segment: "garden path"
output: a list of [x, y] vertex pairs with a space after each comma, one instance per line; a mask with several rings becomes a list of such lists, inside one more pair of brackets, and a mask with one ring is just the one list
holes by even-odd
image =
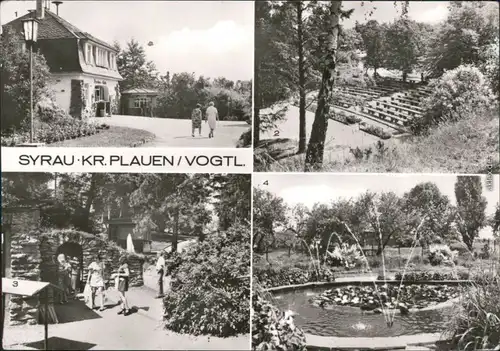
[[216, 129], [214, 138], [208, 138], [208, 125], [202, 122], [202, 136], [195, 135], [194, 139], [191, 135], [191, 121], [187, 119], [157, 118], [117, 115], [111, 117], [93, 118], [92, 120], [114, 126], [126, 127], [145, 130], [156, 135], [156, 138], [152, 141], [143, 145], [145, 147], [199, 147], [230, 148], [234, 147], [242, 134], [251, 127], [245, 122], [237, 121], [219, 121]]
[[[195, 350], [248, 350], [249, 342], [248, 336], [242, 336], [227, 338], [208, 337], [204, 336], [197, 337], [171, 332], [163, 329], [161, 325], [162, 309], [162, 300], [154, 298], [156, 292], [151, 287], [155, 287], [156, 277], [147, 270], [145, 277], [145, 286], [138, 288], [131, 288], [128, 293], [129, 304], [136, 307], [136, 312], [128, 316], [117, 315], [118, 307], [112, 307], [117, 302], [116, 293], [110, 292], [107, 304], [109, 308], [102, 312], [96, 312], [92, 318], [72, 322], [49, 325], [49, 348], [55, 350], [66, 350], [73, 349], [96, 350], [116, 349], [127, 350], [158, 350], [162, 349]], [[43, 325], [25, 326], [5, 327], [3, 338], [3, 348], [12, 350], [19, 349], [43, 349]], [[73, 312], [84, 309], [83, 302], [74, 300], [67, 305]], [[85, 313], [93, 313], [87, 309]], [[166, 283], [168, 287], [168, 277]]]

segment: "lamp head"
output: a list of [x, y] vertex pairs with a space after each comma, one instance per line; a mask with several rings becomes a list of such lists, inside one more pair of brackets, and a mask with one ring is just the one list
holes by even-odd
[[30, 17], [32, 18], [23, 19], [24, 39], [28, 42], [34, 43], [37, 41], [38, 31], [38, 27], [39, 21], [35, 18]]

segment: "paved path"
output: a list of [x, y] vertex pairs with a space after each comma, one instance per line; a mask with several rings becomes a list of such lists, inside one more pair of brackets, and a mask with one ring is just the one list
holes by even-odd
[[[159, 350], [163, 349], [180, 350], [247, 350], [249, 346], [249, 336], [242, 335], [237, 337], [225, 338], [208, 337], [204, 336], [197, 337], [176, 333], [163, 329], [161, 325], [162, 311], [162, 299], [154, 299], [155, 291], [148, 286], [155, 285], [155, 276], [151, 274], [145, 274], [145, 287], [131, 289], [128, 293], [129, 302], [131, 306], [135, 306], [138, 311], [128, 316], [117, 315], [118, 307], [113, 307], [116, 301], [116, 293], [110, 292], [107, 304], [109, 308], [102, 312], [94, 312], [86, 309], [81, 301], [74, 301], [63, 307], [67, 311], [80, 311], [81, 316], [85, 315], [86, 319], [78, 321], [49, 325], [49, 338], [58, 338], [51, 340], [50, 349], [68, 350], [73, 349], [98, 350], [114, 349], [119, 350]], [[28, 326], [6, 327], [4, 331], [3, 342], [3, 349], [43, 349], [43, 325]], [[64, 309], [60, 315], [64, 318]]]
[[[342, 160], [350, 156], [349, 147], [354, 148], [358, 147], [363, 148], [372, 146], [380, 139], [372, 135], [359, 130], [358, 125], [348, 126], [336, 121], [330, 119], [328, 122], [328, 127], [325, 146], [327, 153], [326, 159], [331, 160]], [[287, 110], [285, 119], [277, 124], [277, 128], [271, 129], [261, 134], [261, 139], [287, 138], [297, 140], [299, 135], [299, 108], [292, 105], [290, 105]], [[306, 137], [308, 142], [314, 119], [314, 113], [306, 111]], [[276, 137], [275, 133], [276, 131], [280, 132]], [[370, 125], [377, 123], [370, 121]]]
[[[392, 350], [396, 349], [403, 350], [407, 349], [407, 346], [411, 345], [429, 343], [434, 343], [442, 339], [441, 334], [435, 333], [430, 333], [428, 334], [423, 334], [403, 336], [393, 337], [342, 337], [328, 337], [306, 334], [307, 345], [310, 347], [321, 348], [336, 348], [344, 350], [357, 350], [361, 349], [366, 350]], [[419, 350], [416, 348], [408, 348], [411, 350]]]
[[186, 119], [155, 118], [132, 116], [114, 115], [113, 117], [93, 118], [96, 122], [105, 123], [110, 125], [140, 129], [148, 131], [156, 135], [154, 140], [143, 145], [145, 147], [185, 147], [228, 148], [236, 147], [236, 144], [242, 134], [250, 128], [250, 125], [245, 122], [235, 121], [219, 121], [216, 129], [214, 138], [208, 138], [209, 127], [204, 121], [202, 124], [202, 136], [191, 137], [191, 121]]

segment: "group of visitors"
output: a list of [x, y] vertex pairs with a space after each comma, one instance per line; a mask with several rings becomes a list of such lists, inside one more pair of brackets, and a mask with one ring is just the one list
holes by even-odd
[[[210, 102], [208, 107], [205, 112], [205, 122], [208, 123], [210, 130], [208, 137], [213, 139], [217, 121], [219, 118], [218, 111], [213, 102]], [[193, 110], [191, 118], [192, 120], [192, 137], [195, 137], [195, 132], [197, 128], [201, 137], [201, 127], [203, 118], [203, 114], [201, 108], [201, 104], [197, 104], [195, 109]]]
[[59, 295], [59, 303], [64, 304], [68, 302], [68, 297], [71, 296], [76, 299], [76, 296], [78, 292], [80, 279], [80, 263], [76, 257], [70, 257], [66, 258], [66, 255], [61, 253], [57, 256], [58, 266], [58, 286], [62, 289]]
[[[77, 259], [67, 260], [65, 254], [58, 254], [58, 284], [61, 289], [59, 296], [59, 304], [65, 304], [68, 300], [69, 293], [76, 299], [79, 291], [79, 286], [80, 264]], [[104, 302], [106, 289], [105, 268], [105, 264], [102, 256], [98, 254], [95, 261], [90, 264], [88, 270], [86, 290], [89, 290], [88, 303], [91, 308], [101, 311], [105, 310]], [[117, 312], [126, 316], [131, 313], [125, 293], [128, 291], [130, 272], [127, 261], [125, 257], [121, 257], [119, 261], [119, 266], [117, 271], [111, 277], [114, 281], [115, 289], [118, 291], [120, 300], [120, 310]], [[96, 307], [96, 298], [99, 298], [99, 305]]]

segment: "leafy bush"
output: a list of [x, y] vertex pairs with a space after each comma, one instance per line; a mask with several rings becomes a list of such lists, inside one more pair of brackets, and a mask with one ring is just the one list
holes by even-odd
[[293, 318], [289, 311], [284, 313], [281, 312], [258, 294], [254, 294], [252, 302], [252, 350], [262, 351], [266, 350], [273, 351], [303, 351], [307, 350], [305, 336], [302, 330], [295, 326]]
[[181, 263], [172, 272], [171, 289], [168, 295], [163, 299], [164, 309], [164, 320], [166, 328], [179, 332], [194, 335], [210, 335], [226, 337], [249, 332], [249, 310], [250, 286], [249, 282], [250, 256], [249, 250], [245, 249], [250, 243], [250, 229], [248, 225], [235, 224], [226, 231], [212, 234], [206, 237], [204, 241], [197, 243], [181, 254]]
[[441, 244], [434, 244], [430, 245], [428, 255], [429, 261], [431, 265], [435, 266], [443, 264], [453, 264], [457, 257], [458, 252], [451, 250], [447, 245]]
[[477, 286], [473, 285], [464, 289], [460, 302], [461, 306], [453, 315], [447, 326], [448, 331], [452, 336], [452, 342], [457, 349], [464, 350], [495, 349], [500, 343], [500, 293], [500, 271], [497, 270], [487, 278], [488, 283]]
[[500, 79], [499, 81], [500, 73], [499, 66], [500, 62], [499, 53], [500, 48], [499, 46], [498, 37], [495, 43], [486, 46], [482, 48], [479, 54], [481, 62], [479, 68], [483, 73], [488, 80], [493, 91], [498, 95], [500, 92]]
[[339, 266], [344, 267], [348, 269], [362, 266], [366, 263], [364, 257], [356, 245], [349, 245], [345, 243], [339, 246], [335, 246], [333, 251], [327, 251], [325, 259], [327, 264], [339, 267]]
[[430, 85], [432, 93], [423, 103], [426, 108], [423, 118], [413, 119], [410, 127], [412, 131], [418, 134], [426, 131], [431, 127], [447, 121], [454, 122], [475, 115], [491, 108], [495, 103], [495, 96], [490, 88], [487, 80], [478, 68], [470, 65], [463, 65], [447, 72], [439, 79], [434, 81]]
[[367, 124], [369, 125], [360, 126], [360, 130], [364, 131], [365, 132], [376, 136], [384, 140], [390, 139], [392, 135], [384, 130], [380, 127]]
[[[27, 50], [23, 51], [20, 44], [24, 41], [20, 34], [16, 32], [11, 28], [7, 27], [0, 37], [0, 59], [2, 88], [1, 95], [1, 126], [2, 134], [12, 129], [18, 129], [29, 115], [30, 111], [30, 89], [29, 66], [29, 55]], [[33, 99], [34, 107], [43, 98], [49, 96], [50, 92], [47, 87], [50, 79], [50, 72], [43, 55], [33, 53]]]

